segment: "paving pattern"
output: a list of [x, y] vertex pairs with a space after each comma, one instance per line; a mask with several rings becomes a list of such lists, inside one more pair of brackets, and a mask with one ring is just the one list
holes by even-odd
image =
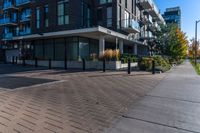
[[[6, 74], [5, 71], [1, 77], [7, 78], [11, 76], [23, 78], [34, 78], [54, 80], [52, 82], [19, 88], [13, 90], [5, 89], [0, 89], [0, 133], [100, 133], [108, 131], [109, 128], [120, 120], [124, 113], [128, 111], [130, 107], [135, 104], [137, 100], [141, 98], [149, 91], [157, 86], [165, 76], [164, 74], [152, 75], [145, 73], [138, 72], [129, 76], [124, 72], [109, 72], [105, 73], [97, 72], [73, 72], [58, 70], [36, 70], [32, 71], [16, 71], [16, 73], [12, 73]], [[1, 70], [5, 66], [0, 66]], [[14, 69], [17, 69], [16, 65]]]
[[112, 133], [200, 133], [200, 88], [199, 84], [200, 82], [200, 78], [194, 71], [194, 70], [189, 62], [186, 62], [185, 64], [177, 67], [173, 69], [159, 85], [158, 85], [141, 100], [131, 107], [129, 109], [124, 115], [122, 119], [107, 132]]

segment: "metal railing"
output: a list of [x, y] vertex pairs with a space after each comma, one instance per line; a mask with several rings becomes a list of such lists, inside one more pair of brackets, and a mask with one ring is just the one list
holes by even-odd
[[10, 23], [16, 23], [18, 21], [16, 19], [8, 18], [4, 18], [0, 19], [0, 25]]
[[32, 1], [30, 0], [16, 0], [16, 6], [22, 5], [28, 3]]
[[133, 19], [123, 19], [125, 20], [121, 20], [122, 29], [123, 28], [131, 28], [136, 30], [140, 30], [140, 27], [139, 22]]
[[3, 34], [3, 39], [12, 39], [13, 37], [13, 33], [7, 33]]

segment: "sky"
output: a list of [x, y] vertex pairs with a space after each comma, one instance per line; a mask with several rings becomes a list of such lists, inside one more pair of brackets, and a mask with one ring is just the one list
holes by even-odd
[[[200, 0], [154, 0], [154, 1], [160, 10], [162, 14], [164, 12], [166, 8], [171, 7], [173, 7], [180, 6], [182, 14], [182, 28], [181, 26], [183, 33], [184, 31], [187, 35], [189, 40], [190, 39], [193, 38], [195, 34], [195, 22], [196, 20], [200, 20]], [[198, 25], [198, 39], [200, 39], [200, 22]]]

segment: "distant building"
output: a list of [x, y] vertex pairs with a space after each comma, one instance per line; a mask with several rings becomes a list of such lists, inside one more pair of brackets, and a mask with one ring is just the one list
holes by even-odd
[[172, 23], [177, 24], [180, 29], [181, 29], [181, 11], [180, 7], [174, 7], [172, 8], [167, 8], [163, 15], [163, 17], [165, 20], [165, 21], [167, 24]]

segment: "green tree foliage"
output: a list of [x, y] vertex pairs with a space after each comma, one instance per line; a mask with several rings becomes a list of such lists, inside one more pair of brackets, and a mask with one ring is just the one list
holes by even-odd
[[160, 53], [160, 54], [169, 56], [174, 59], [177, 60], [182, 58], [186, 56], [187, 53], [188, 43], [186, 35], [175, 25], [163, 25], [162, 27], [161, 25], [161, 30], [156, 33], [158, 37], [156, 41], [157, 41], [158, 44], [156, 50], [157, 48]]

